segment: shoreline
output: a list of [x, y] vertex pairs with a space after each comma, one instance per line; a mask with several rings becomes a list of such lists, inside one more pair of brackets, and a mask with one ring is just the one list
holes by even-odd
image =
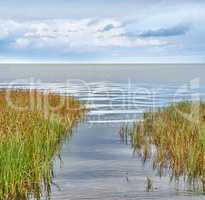
[[[138, 154], [144, 164], [147, 160], [151, 160], [153, 166], [153, 170], [157, 170], [160, 177], [168, 174], [171, 180], [179, 181], [182, 177], [195, 191], [202, 190], [205, 194], [205, 174], [204, 170], [205, 166], [205, 103], [200, 101], [196, 102], [184, 101], [158, 109], [155, 113], [151, 111], [143, 113], [143, 120], [133, 123], [132, 127], [125, 125], [121, 128], [120, 133], [121, 138], [127, 143], [130, 138], [133, 151]], [[195, 116], [197, 107], [199, 112]]]

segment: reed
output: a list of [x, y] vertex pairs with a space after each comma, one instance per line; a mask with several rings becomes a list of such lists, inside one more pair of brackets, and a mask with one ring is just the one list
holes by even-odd
[[0, 199], [10, 200], [15, 199], [30, 199], [28, 198], [40, 199], [42, 194], [45, 192], [48, 198], [50, 194], [53, 175], [53, 162], [55, 157], [59, 155], [63, 139], [70, 136], [72, 132], [71, 129], [82, 117], [86, 111], [85, 107], [81, 105], [79, 101], [72, 97], [64, 97], [56, 94], [46, 93], [34, 90], [30, 91], [26, 90], [7, 91], [3, 90], [0, 93]]
[[205, 103], [201, 102], [191, 102], [186, 101], [173, 104], [167, 107], [158, 109], [156, 112], [145, 112], [142, 121], [135, 122], [132, 127], [123, 126], [120, 132], [123, 139], [130, 137], [132, 146], [135, 152], [139, 154], [144, 162], [150, 159], [153, 163], [153, 168], [158, 171], [160, 176], [166, 174], [170, 175], [171, 180], [179, 181], [181, 177], [192, 186], [194, 190], [202, 189], [205, 193]]

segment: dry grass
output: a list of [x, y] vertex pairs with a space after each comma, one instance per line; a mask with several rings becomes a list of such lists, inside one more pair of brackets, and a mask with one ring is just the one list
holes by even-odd
[[[168, 171], [171, 178], [177, 181], [182, 177], [195, 189], [201, 188], [205, 193], [205, 103], [180, 102], [158, 110], [157, 112], [148, 112], [144, 113], [143, 120], [135, 123], [131, 128], [127, 128], [127, 126], [122, 127], [121, 132], [121, 136], [126, 139], [128, 135], [131, 137], [131, 141], [134, 151], [139, 153], [144, 162], [148, 159], [153, 160], [153, 168], [158, 170], [161, 175]], [[184, 114], [189, 114], [192, 108], [197, 108], [197, 104], [199, 107], [198, 121], [188, 119]], [[194, 112], [192, 116], [194, 116]]]
[[[52, 182], [53, 172], [53, 158], [59, 154], [63, 139], [71, 134], [71, 129], [83, 116], [86, 110], [80, 103], [80, 102], [72, 97], [64, 97], [54, 94], [46, 94], [42, 92], [23, 90], [10, 91], [9, 100], [6, 98], [7, 92], [2, 90], [0, 93], [0, 199], [28, 199], [32, 197], [39, 200], [43, 192], [46, 192], [49, 197]], [[60, 107], [57, 109], [50, 108], [59, 105], [59, 102], [62, 102]], [[15, 105], [15, 110], [9, 103], [10, 101]], [[26, 109], [16, 109], [21, 107], [27, 107]]]

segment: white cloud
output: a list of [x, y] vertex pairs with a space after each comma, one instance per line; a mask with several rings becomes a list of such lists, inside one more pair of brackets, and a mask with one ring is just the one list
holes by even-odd
[[27, 48], [31, 43], [31, 41], [29, 39], [25, 38], [17, 38], [14, 45], [16, 48]]
[[94, 21], [90, 19], [72, 20], [51, 20], [31, 21], [16, 21], [12, 20], [0, 21], [0, 30], [1, 28], [0, 38], [6, 40], [8, 39], [10, 42], [10, 46], [17, 49], [27, 49], [25, 48], [34, 49], [60, 49], [64, 51], [75, 49], [75, 50], [103, 48], [115, 47], [134, 48], [140, 47], [159, 46], [165, 43], [157, 39], [153, 39], [131, 38], [122, 34], [126, 31], [121, 22], [116, 20], [110, 19], [106, 19], [98, 20]]
[[200, 56], [204, 55], [205, 47], [204, 42], [204, 35], [205, 31], [203, 19], [205, 15], [198, 6], [191, 6], [187, 4], [182, 10], [176, 9], [176, 12], [171, 12], [173, 9], [168, 8], [153, 15], [150, 13], [139, 18], [96, 18], [84, 18], [72, 19], [68, 18], [56, 19], [47, 19], [19, 20], [15, 19], [11, 20], [0, 20], [0, 45], [1, 54], [9, 55], [24, 56], [30, 58], [40, 57], [49, 59], [53, 58], [60, 59], [80, 60], [89, 59], [102, 59], [117, 57], [117, 58], [126, 57], [149, 57], [186, 56], [188, 57], [194, 55]]

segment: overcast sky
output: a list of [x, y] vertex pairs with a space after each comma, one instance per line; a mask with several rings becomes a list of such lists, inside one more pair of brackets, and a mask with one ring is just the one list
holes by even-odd
[[195, 0], [171, 0], [145, 0], [143, 1], [137, 0], [39, 0], [8, 0], [0, 2], [0, 62], [22, 62], [26, 61], [37, 62], [106, 62], [175, 62], [205, 62], [205, 1]]

